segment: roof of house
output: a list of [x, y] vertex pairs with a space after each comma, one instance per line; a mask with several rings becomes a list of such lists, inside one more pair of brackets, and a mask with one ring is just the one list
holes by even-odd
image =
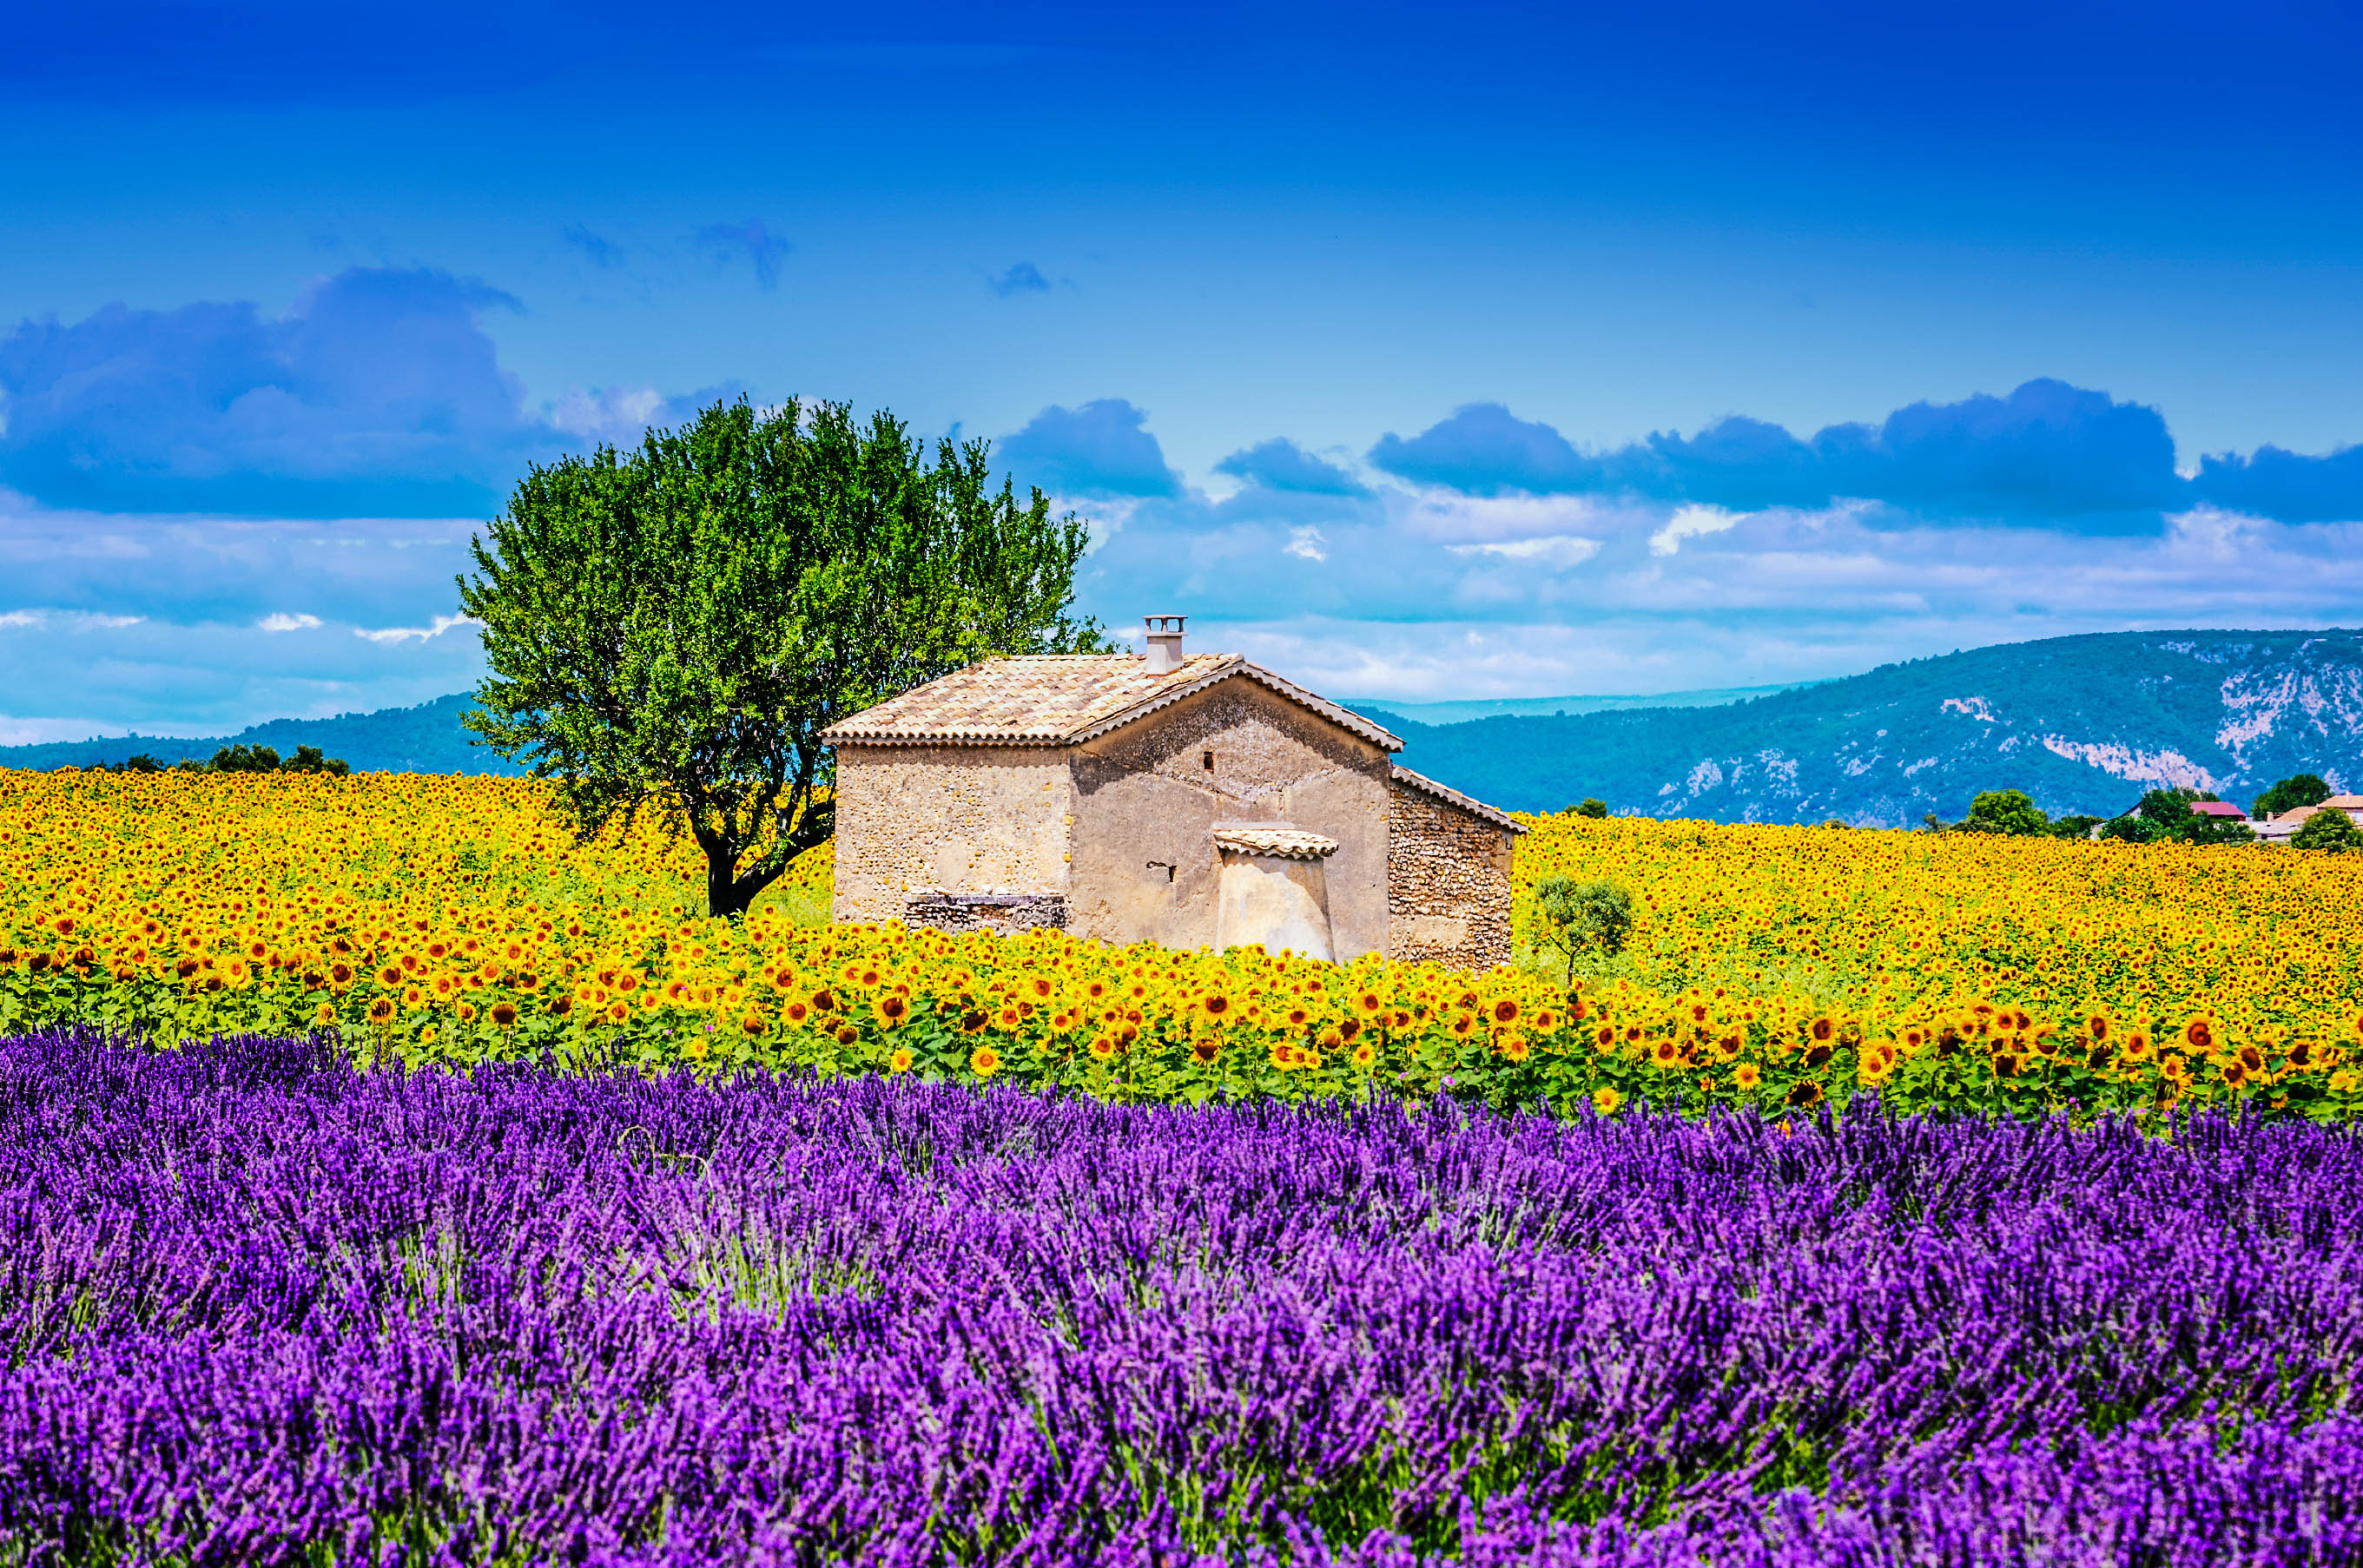
[[1026, 656], [985, 659], [890, 699], [835, 724], [818, 738], [829, 745], [893, 744], [1067, 745], [1087, 741], [1231, 678], [1249, 679], [1389, 752], [1402, 749], [1402, 739], [1363, 717], [1231, 654], [1193, 654], [1164, 676], [1150, 674], [1144, 656], [1120, 655]]
[[2234, 803], [2225, 801], [2195, 801], [2191, 804], [2190, 810], [2195, 814], [2223, 818], [2245, 820], [2246, 814], [2240, 807]]
[[2363, 795], [2339, 794], [2331, 796], [2319, 804], [2296, 807], [2275, 814], [2270, 820], [2284, 823], [2302, 823], [2321, 810], [2329, 809], [2343, 810], [2352, 816], [2363, 812]]
[[1526, 834], [1528, 829], [1505, 813], [1460, 792], [1397, 764], [1391, 766], [1393, 781], [1452, 805], [1514, 834]]
[[1213, 829], [1213, 840], [1219, 847], [1249, 854], [1295, 859], [1319, 859], [1337, 851], [1339, 841], [1290, 824], [1268, 823], [1216, 823]]

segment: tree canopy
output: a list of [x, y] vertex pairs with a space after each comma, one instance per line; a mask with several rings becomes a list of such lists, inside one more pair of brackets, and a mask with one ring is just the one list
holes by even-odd
[[1966, 830], [2014, 835], [2040, 835], [2048, 832], [2048, 819], [2025, 791], [2014, 789], [1979, 792], [1972, 800], [1969, 814], [1962, 825]]
[[2251, 815], [2260, 820], [2302, 807], [2321, 804], [2334, 793], [2327, 782], [2317, 774], [2301, 773], [2280, 780], [2259, 794], [2253, 802]]
[[464, 723], [495, 751], [555, 783], [560, 804], [584, 836], [655, 809], [693, 837], [706, 857], [708, 906], [716, 915], [739, 912], [800, 855], [830, 836], [832, 760], [817, 736], [833, 723], [895, 693], [992, 654], [1108, 651], [1096, 623], [1071, 614], [1073, 572], [1089, 538], [1073, 515], [1055, 519], [1038, 490], [1021, 503], [1006, 478], [994, 486], [987, 442], [923, 444], [884, 412], [860, 425], [848, 405], [824, 403], [758, 411], [743, 399], [709, 405], [682, 428], [650, 432], [636, 451], [607, 447], [531, 469], [471, 547], [476, 571], [458, 579], [463, 610], [481, 623], [489, 672]]
[[1590, 952], [1612, 956], [1622, 951], [1634, 921], [1631, 893], [1615, 882], [1599, 879], [1580, 882], [1560, 873], [1545, 876], [1536, 886], [1529, 927], [1530, 937], [1537, 950], [1556, 953], [1567, 958], [1567, 978], [1570, 983], [1578, 956]]
[[2325, 807], [2315, 812], [2301, 824], [2289, 842], [2299, 849], [2353, 852], [2363, 848], [2363, 832], [2343, 810]]

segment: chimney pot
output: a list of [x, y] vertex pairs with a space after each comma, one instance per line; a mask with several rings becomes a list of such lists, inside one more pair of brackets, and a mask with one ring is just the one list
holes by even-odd
[[1150, 675], [1161, 676], [1178, 669], [1183, 662], [1184, 616], [1178, 614], [1145, 615], [1148, 666]]

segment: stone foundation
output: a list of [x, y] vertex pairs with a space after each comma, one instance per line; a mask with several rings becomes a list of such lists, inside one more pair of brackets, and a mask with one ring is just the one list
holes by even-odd
[[953, 893], [937, 891], [911, 897], [903, 914], [904, 923], [954, 933], [986, 931], [1000, 934], [1037, 929], [1064, 929], [1068, 922], [1068, 901], [1063, 896], [1053, 894]]

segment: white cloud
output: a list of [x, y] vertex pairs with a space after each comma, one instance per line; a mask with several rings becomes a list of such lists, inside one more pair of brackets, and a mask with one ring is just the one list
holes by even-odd
[[1488, 556], [1564, 569], [1580, 565], [1598, 555], [1603, 547], [1600, 540], [1578, 536], [1553, 535], [1511, 540], [1447, 546], [1448, 551], [1459, 557]]
[[1317, 527], [1304, 525], [1290, 528], [1291, 540], [1283, 548], [1282, 553], [1315, 562], [1326, 562], [1328, 558], [1326, 538]]
[[472, 617], [455, 615], [437, 615], [427, 627], [356, 628], [355, 635], [383, 646], [394, 646], [413, 638], [424, 642], [457, 626], [481, 626], [484, 624]]
[[266, 633], [283, 633], [319, 628], [323, 624], [319, 617], [307, 613], [291, 613], [276, 612], [265, 616], [256, 623], [257, 628]]
[[598, 388], [571, 390], [549, 405], [547, 416], [552, 426], [587, 441], [604, 442], [619, 447], [638, 447], [649, 425], [665, 420], [669, 414], [668, 401], [651, 386], [631, 388]]
[[1484, 497], [1437, 490], [1417, 493], [1392, 490], [1382, 492], [1396, 522], [1413, 536], [1443, 542], [1488, 542], [1542, 536], [1593, 536], [1626, 530], [1655, 518], [1652, 510], [1643, 505], [1617, 503], [1593, 497], [1509, 495]]
[[36, 629], [82, 634], [128, 627], [141, 624], [144, 617], [55, 609], [26, 609], [0, 613], [0, 629]]
[[1685, 505], [1677, 510], [1669, 520], [1649, 537], [1648, 546], [1653, 555], [1666, 556], [1676, 553], [1684, 538], [1727, 531], [1740, 522], [1745, 514], [1709, 505]]

